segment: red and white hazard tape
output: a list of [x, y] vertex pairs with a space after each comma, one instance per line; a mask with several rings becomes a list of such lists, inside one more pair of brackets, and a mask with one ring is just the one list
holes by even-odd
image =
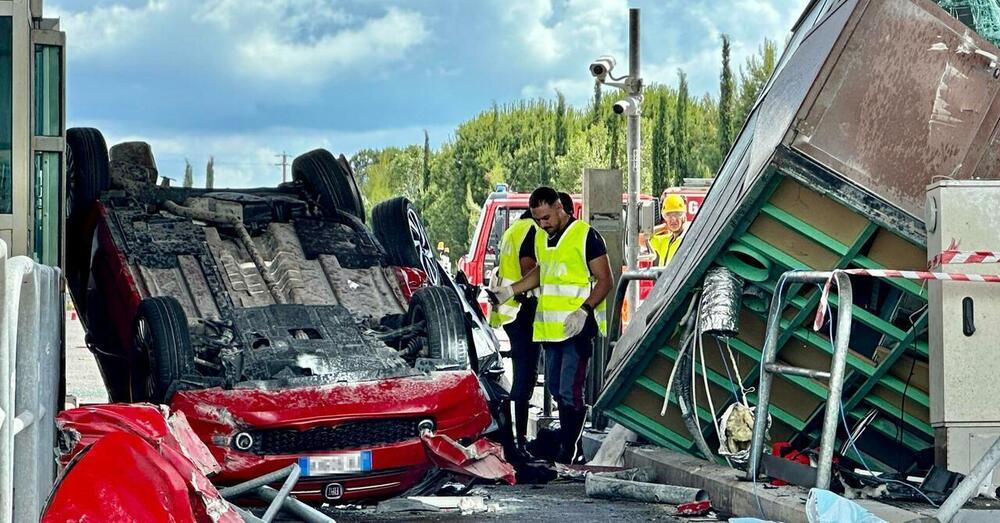
[[[839, 272], [851, 275], [881, 278], [899, 278], [913, 280], [942, 280], [989, 283], [1000, 283], [1000, 275], [969, 274], [944, 272], [893, 270], [845, 269], [832, 271], [833, 272], [825, 284], [813, 326], [814, 331], [820, 331], [825, 321], [826, 307], [831, 285], [833, 281], [833, 275]], [[944, 262], [948, 263], [959, 263], [957, 262]], [[986, 262], [974, 262], [978, 263], [988, 263]]]
[[928, 265], [928, 270], [938, 267], [945, 264], [969, 264], [992, 263], [1000, 263], [1000, 252], [986, 251], [958, 251], [959, 242], [953, 238], [948, 248], [932, 258]]
[[1000, 253], [989, 251], [968, 251], [946, 250], [934, 257], [929, 263], [928, 268], [938, 267], [945, 264], [969, 264], [992, 263], [1000, 263]]

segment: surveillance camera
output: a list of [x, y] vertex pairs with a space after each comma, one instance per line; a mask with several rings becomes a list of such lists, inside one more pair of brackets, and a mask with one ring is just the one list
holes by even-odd
[[634, 115], [639, 113], [639, 101], [633, 97], [629, 97], [616, 102], [613, 106], [613, 111], [617, 114]]
[[601, 82], [603, 82], [617, 63], [614, 58], [608, 55], [604, 55], [596, 59], [591, 63], [589, 68], [591, 73], [594, 78]]

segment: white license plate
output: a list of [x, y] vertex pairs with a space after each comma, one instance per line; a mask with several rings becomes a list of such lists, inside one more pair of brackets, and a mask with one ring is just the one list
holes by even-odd
[[360, 451], [320, 456], [302, 457], [298, 458], [298, 463], [301, 469], [301, 476], [320, 476], [336, 474], [367, 472], [372, 471], [372, 460], [371, 451]]

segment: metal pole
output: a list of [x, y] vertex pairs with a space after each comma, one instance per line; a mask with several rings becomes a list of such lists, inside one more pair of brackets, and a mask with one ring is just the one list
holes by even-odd
[[[294, 497], [286, 497], [282, 503], [282, 510], [296, 516], [303, 521], [307, 523], [335, 523], [335, 520], [311, 506], [302, 502]], [[257, 496], [266, 501], [270, 502], [277, 498], [279, 494], [277, 490], [267, 486], [263, 486], [258, 488], [255, 492]]]
[[[823, 379], [825, 373], [776, 364], [777, 343], [784, 306], [784, 295], [787, 283], [810, 283], [823, 284], [832, 276], [837, 286], [838, 300], [838, 320], [836, 337], [829, 376], [829, 389], [825, 409], [816, 479], [816, 487], [824, 489], [829, 488], [832, 471], [832, 460], [839, 418], [844, 376], [851, 331], [853, 302], [851, 282], [844, 272], [790, 271], [780, 277], [771, 301], [761, 362], [763, 368], [760, 377], [757, 402], [746, 480], [754, 480], [758, 475], [764, 443], [773, 374], [776, 372]], [[825, 307], [827, 303], [821, 303], [820, 307]]]
[[980, 486], [986, 478], [1000, 462], [1000, 437], [994, 443], [938, 509], [935, 518], [942, 523], [947, 523], [952, 520], [968, 499], [977, 493]]
[[[817, 466], [817, 488], [829, 489], [832, 473], [832, 461], [836, 443], [837, 426], [839, 422], [845, 370], [853, 319], [853, 292], [849, 278], [845, 273], [834, 271], [833, 276], [838, 295], [838, 306], [836, 334], [830, 379], [828, 383], [829, 390], [824, 413], [824, 420], [821, 437], [819, 462]], [[819, 307], [826, 307], [827, 303], [820, 303]], [[822, 280], [828, 278], [823, 274]]]
[[[640, 182], [641, 144], [639, 107], [635, 111], [627, 116], [627, 160], [628, 164], [626, 224], [626, 268], [631, 271], [637, 269], [638, 259], [638, 193]], [[642, 84], [640, 76], [640, 55], [639, 51], [640, 37], [640, 10], [636, 8], [629, 8], [629, 69], [628, 92], [637, 103], [641, 100]], [[635, 310], [639, 300], [639, 284], [629, 284], [628, 297], [628, 310], [630, 318]]]

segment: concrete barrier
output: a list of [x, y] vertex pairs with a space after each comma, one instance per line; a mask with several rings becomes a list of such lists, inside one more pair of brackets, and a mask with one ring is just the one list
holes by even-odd
[[[7, 258], [7, 245], [0, 240], [0, 293], [3, 299], [0, 309], [0, 372], [3, 384], [0, 388], [0, 522], [17, 521], [37, 521], [43, 504], [53, 484], [57, 467], [52, 452], [55, 442], [54, 415], [59, 409], [62, 316], [61, 289], [61, 273], [59, 269], [41, 265], [26, 257]], [[15, 474], [18, 488], [14, 488]]]

